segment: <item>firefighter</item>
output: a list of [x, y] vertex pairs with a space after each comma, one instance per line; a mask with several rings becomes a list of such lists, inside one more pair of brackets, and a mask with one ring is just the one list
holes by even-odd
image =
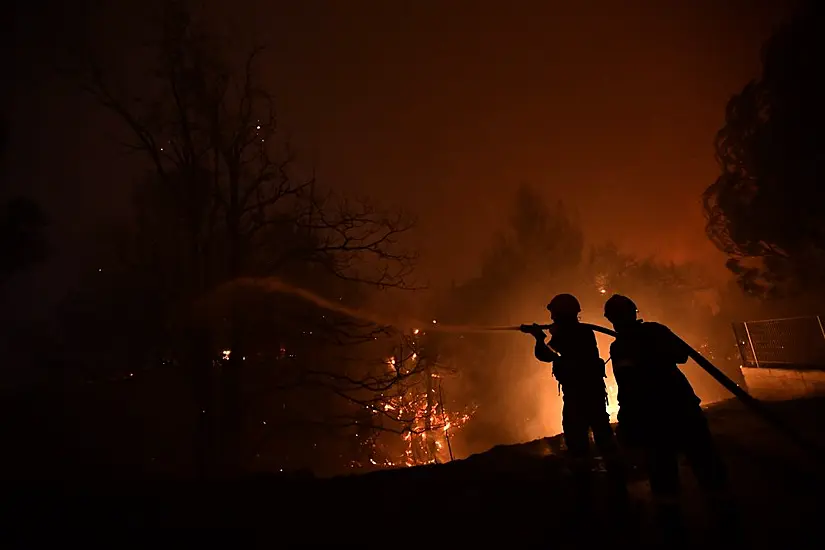
[[[680, 485], [678, 463], [679, 455], [684, 454], [700, 485], [711, 499], [711, 504], [724, 506], [725, 511], [730, 511], [726, 493], [726, 473], [724, 465], [716, 449], [697, 395], [677, 365], [688, 361], [688, 347], [664, 325], [637, 319], [637, 307], [633, 301], [623, 295], [613, 295], [605, 304], [604, 315], [613, 324], [617, 336], [610, 349], [618, 392], [619, 409], [617, 434], [620, 444], [630, 450], [638, 450], [646, 458], [649, 479], [658, 517], [666, 533], [680, 537], [684, 535], [679, 508]], [[714, 514], [718, 515], [723, 508], [714, 508]]]
[[578, 318], [581, 308], [577, 299], [569, 294], [559, 294], [553, 298], [547, 307], [553, 321], [549, 346], [546, 342], [546, 335], [538, 324], [520, 326], [521, 331], [535, 337], [535, 357], [540, 361], [553, 364], [553, 373], [563, 394], [563, 416], [562, 420], [563, 436], [577, 481], [586, 486], [590, 480], [590, 433], [591, 429], [597, 447], [605, 461], [611, 482], [612, 494], [622, 500], [626, 498], [626, 486], [623, 467], [618, 457], [618, 449], [607, 410], [607, 394], [605, 384], [605, 364], [600, 356], [594, 331], [580, 323]]

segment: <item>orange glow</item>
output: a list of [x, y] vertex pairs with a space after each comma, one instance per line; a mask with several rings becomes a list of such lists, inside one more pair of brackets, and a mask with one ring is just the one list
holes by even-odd
[[617, 415], [619, 408], [617, 398], [617, 387], [612, 375], [608, 377], [606, 386], [608, 399], [607, 410], [610, 416], [610, 419], [613, 423], [617, 422]]

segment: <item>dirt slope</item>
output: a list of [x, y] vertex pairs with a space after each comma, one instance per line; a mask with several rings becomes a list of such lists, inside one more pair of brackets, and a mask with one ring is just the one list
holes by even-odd
[[[643, 478], [632, 482], [633, 505], [627, 517], [618, 517], [606, 503], [603, 475], [596, 472], [591, 509], [584, 514], [572, 504], [574, 495], [563, 458], [550, 450], [557, 441], [540, 440], [519, 445], [502, 446], [451, 464], [387, 471], [330, 480], [287, 480], [273, 476], [222, 483], [198, 484], [156, 480], [97, 483], [75, 480], [70, 483], [6, 484], [4, 524], [13, 526], [118, 528], [123, 527], [253, 527], [261, 529], [257, 540], [270, 543], [349, 543], [418, 547], [431, 544], [536, 544], [555, 547], [620, 547], [653, 544], [657, 540], [649, 516], [649, 492]], [[748, 547], [771, 547], [796, 542], [795, 547], [821, 547], [823, 473], [815, 463], [734, 401], [714, 405], [707, 414], [731, 470], [733, 488]], [[730, 547], [709, 530], [704, 507], [689, 472], [685, 471], [685, 513], [691, 529], [691, 546]], [[825, 398], [773, 404], [809, 435], [825, 440]]]

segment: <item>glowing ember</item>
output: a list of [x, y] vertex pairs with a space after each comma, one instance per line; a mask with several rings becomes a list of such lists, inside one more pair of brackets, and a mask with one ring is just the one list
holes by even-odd
[[603, 295], [607, 293], [607, 288], [609, 283], [607, 274], [598, 274], [595, 279], [595, 285], [599, 293]]

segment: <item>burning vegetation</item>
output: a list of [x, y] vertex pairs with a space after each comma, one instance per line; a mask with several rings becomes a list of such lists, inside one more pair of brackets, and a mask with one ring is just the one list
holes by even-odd
[[[370, 413], [370, 417], [360, 421], [358, 437], [362, 437], [369, 465], [383, 467], [412, 466], [445, 462], [455, 458], [451, 439], [471, 418], [476, 409], [475, 405], [448, 407], [445, 398], [444, 380], [458, 375], [457, 369], [448, 362], [440, 360], [438, 353], [426, 344], [426, 332], [414, 328], [410, 334], [403, 334], [393, 355], [386, 359], [383, 376], [375, 381], [374, 389], [385, 388], [361, 405]], [[350, 464], [354, 468], [368, 467], [363, 462], [356, 460]]]

